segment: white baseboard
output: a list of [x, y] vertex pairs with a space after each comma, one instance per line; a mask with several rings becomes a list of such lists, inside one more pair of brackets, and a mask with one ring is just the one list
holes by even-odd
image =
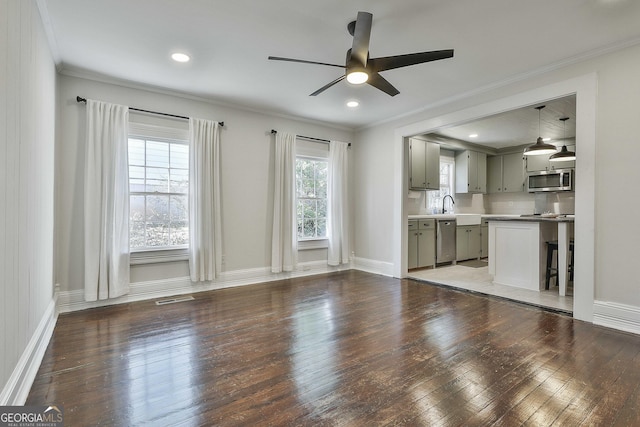
[[56, 303], [55, 295], [48, 305], [46, 310], [31, 338], [28, 343], [10, 377], [0, 394], [0, 406], [20, 406], [24, 405], [49, 343], [57, 320]]
[[215, 281], [193, 284], [189, 277], [185, 277], [133, 283], [130, 284], [130, 291], [127, 295], [113, 299], [90, 302], [84, 301], [84, 290], [77, 290], [60, 292], [58, 299], [58, 312], [63, 313], [111, 305], [166, 297], [200, 292], [231, 287], [240, 286], [325, 273], [342, 270], [351, 269], [350, 265], [336, 267], [328, 266], [326, 261], [314, 261], [299, 264], [297, 270], [292, 272], [272, 273], [270, 267], [266, 267], [222, 272]]
[[367, 272], [374, 274], [378, 274], [386, 276], [393, 277], [393, 263], [391, 263], [356, 257], [352, 260], [353, 268], [355, 269]]
[[640, 334], [640, 307], [627, 305], [618, 303], [599, 301], [594, 301], [594, 307], [593, 322], [594, 324], [637, 334]]

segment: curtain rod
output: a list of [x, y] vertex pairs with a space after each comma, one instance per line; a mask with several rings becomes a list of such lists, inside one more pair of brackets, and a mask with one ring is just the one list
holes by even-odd
[[[317, 142], [326, 143], [330, 143], [330, 140], [323, 139], [312, 137], [305, 136], [301, 135], [296, 135], [297, 138], [299, 138]], [[271, 130], [271, 134], [276, 134], [277, 132], [276, 130], [272, 129]], [[348, 143], [349, 148], [351, 144], [352, 143]]]
[[[159, 112], [148, 110], [131, 107], [129, 107], [129, 110], [157, 115], [165, 116], [175, 118], [187, 120], [189, 120], [189, 117], [185, 116], [176, 115], [168, 113]], [[86, 103], [86, 98], [83, 98], [77, 95], [76, 100], [79, 103]], [[218, 122], [220, 126], [224, 126], [224, 122]]]

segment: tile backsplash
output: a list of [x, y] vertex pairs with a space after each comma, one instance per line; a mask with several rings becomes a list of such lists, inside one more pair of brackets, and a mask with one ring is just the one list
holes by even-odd
[[[575, 192], [543, 193], [529, 193], [521, 192], [519, 193], [475, 194], [458, 194], [454, 195], [455, 204], [454, 209], [455, 213], [518, 214], [528, 214], [549, 212], [560, 214], [575, 214]], [[426, 207], [426, 191], [410, 191], [407, 200], [407, 210], [409, 215], [420, 214], [428, 214]]]

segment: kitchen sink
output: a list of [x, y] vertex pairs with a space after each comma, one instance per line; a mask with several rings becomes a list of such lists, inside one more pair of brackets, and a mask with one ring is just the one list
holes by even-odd
[[466, 225], [480, 225], [482, 221], [482, 216], [479, 214], [455, 214], [457, 226]]

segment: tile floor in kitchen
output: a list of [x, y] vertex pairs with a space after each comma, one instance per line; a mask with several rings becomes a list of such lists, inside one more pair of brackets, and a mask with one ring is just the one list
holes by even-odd
[[539, 306], [548, 307], [559, 311], [573, 313], [573, 299], [572, 284], [570, 283], [567, 292], [567, 296], [561, 297], [558, 292], [558, 286], [553, 286], [556, 281], [552, 279], [552, 289], [538, 292], [504, 285], [493, 284], [488, 273], [488, 265], [486, 259], [461, 262], [455, 265], [440, 266], [434, 269], [430, 268], [408, 271], [408, 277], [471, 291], [500, 297]]

